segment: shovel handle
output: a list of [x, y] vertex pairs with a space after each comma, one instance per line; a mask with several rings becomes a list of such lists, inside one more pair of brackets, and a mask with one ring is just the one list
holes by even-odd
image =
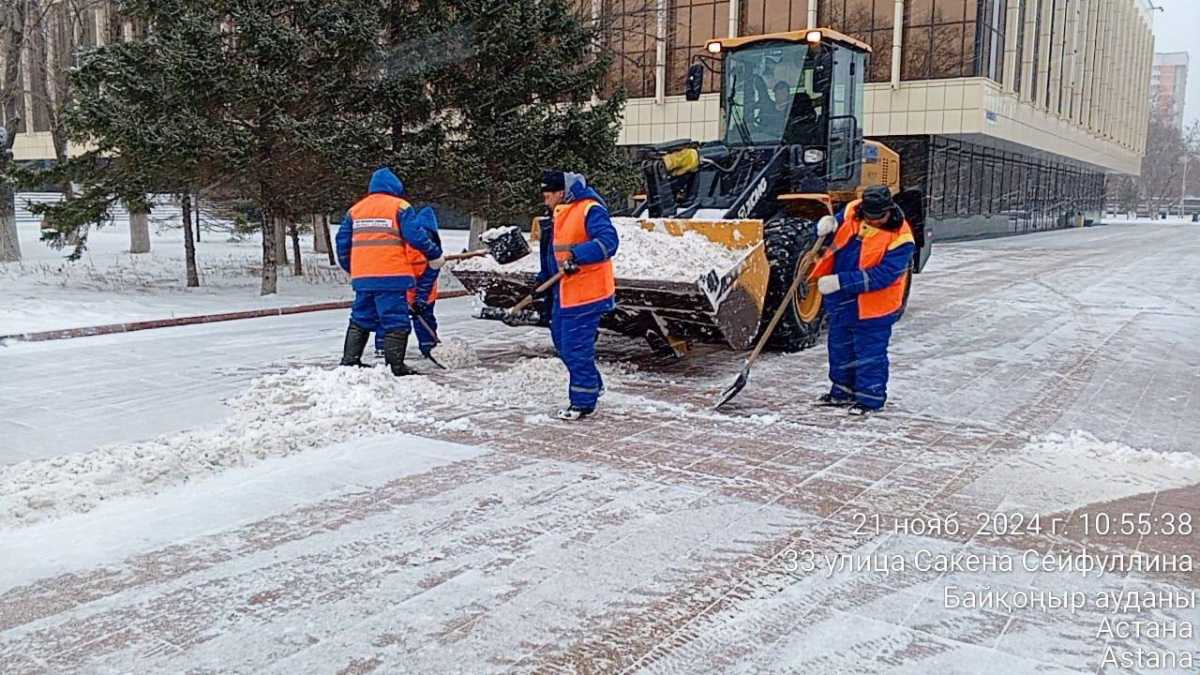
[[[811, 269], [798, 269], [789, 289], [782, 299], [761, 337], [746, 361], [745, 366], [747, 370], [760, 354], [782, 317], [791, 299], [795, 294], [801, 284], [805, 282]], [[818, 236], [813, 245], [804, 255], [801, 260], [808, 258], [814, 260], [820, 253], [824, 237]]]
[[548, 289], [560, 280], [566, 274], [561, 270], [540, 285], [531, 293], [507, 311], [511, 315], [517, 313], [533, 302], [536, 295], [541, 293]]
[[469, 251], [461, 253], [445, 255], [444, 259], [448, 262], [480, 257], [488, 255], [489, 251], [488, 249], [480, 249], [482, 250]]

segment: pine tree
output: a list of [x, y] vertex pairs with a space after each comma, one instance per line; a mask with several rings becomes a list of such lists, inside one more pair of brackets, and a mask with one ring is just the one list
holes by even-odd
[[[270, 230], [274, 217], [295, 218], [312, 211], [314, 202], [349, 192], [349, 182], [383, 154], [383, 125], [375, 112], [360, 110], [378, 43], [375, 5], [357, 0], [130, 0], [121, 4], [121, 12], [149, 27], [144, 39], [107, 45], [86, 54], [72, 77], [77, 98], [66, 114], [72, 141], [93, 144], [95, 151], [55, 169], [86, 185], [83, 195], [45, 211], [59, 238], [101, 217], [116, 199], [139, 191], [194, 194], [200, 187], [253, 196], [263, 211], [263, 294], [276, 292], [275, 245]], [[118, 157], [119, 162], [104, 162], [103, 157]]]
[[596, 100], [610, 61], [598, 48], [599, 27], [575, 14], [572, 3], [561, 0], [447, 0], [440, 2], [390, 2], [383, 15], [389, 52], [375, 100], [391, 113], [392, 154], [389, 158], [418, 196], [491, 219], [529, 216], [539, 209], [538, 185], [542, 169], [553, 167], [584, 173], [603, 193], [624, 194], [637, 184], [637, 175], [616, 142], [624, 100], [619, 94], [601, 102]]

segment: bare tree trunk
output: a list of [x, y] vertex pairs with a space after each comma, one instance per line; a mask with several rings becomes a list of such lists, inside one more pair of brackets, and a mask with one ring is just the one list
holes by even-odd
[[291, 238], [293, 251], [293, 270], [295, 277], [303, 276], [303, 271], [301, 253], [299, 240], [298, 225], [293, 219], [289, 219], [288, 226]]
[[21, 253], [18, 234], [16, 226], [14, 197], [11, 187], [1, 180], [0, 183], [4, 183], [0, 188], [0, 263], [9, 262], [17, 262], [21, 260]]
[[182, 196], [181, 202], [185, 244], [185, 251], [187, 278], [186, 287], [196, 287], [200, 285], [196, 263], [193, 235], [191, 193], [186, 191]]
[[16, 132], [25, 129], [20, 124], [21, 112], [24, 108], [23, 63], [24, 44], [26, 35], [27, 0], [18, 0], [0, 5], [0, 30], [6, 33], [0, 41], [5, 45], [4, 74], [0, 91], [0, 125], [7, 127], [10, 139]]
[[322, 214], [320, 227], [323, 233], [324, 238], [327, 244], [327, 256], [330, 265], [336, 267], [338, 263], [335, 256], [335, 247], [330, 235], [329, 222], [328, 214]]
[[0, 263], [21, 261], [21, 253], [15, 215], [15, 194], [13, 185], [4, 177], [8, 167], [11, 147], [15, 138], [15, 129], [11, 131], [0, 125], [2, 139], [0, 139]]
[[274, 235], [276, 254], [276, 264], [279, 266], [285, 266], [289, 264], [287, 249], [288, 244], [287, 239], [287, 232], [284, 220], [277, 216], [274, 220]]
[[487, 219], [473, 214], [470, 217], [470, 228], [468, 250], [474, 250], [478, 249], [482, 246], [480, 238], [482, 234], [487, 228]]
[[134, 254], [148, 253], [151, 249], [149, 230], [148, 214], [145, 210], [127, 205], [129, 211], [130, 233], [130, 252]]
[[202, 221], [200, 203], [200, 194], [197, 192], [194, 197], [195, 223], [196, 221], [195, 234], [195, 242], [199, 243], [201, 240]]
[[277, 291], [276, 239], [274, 235], [276, 229], [274, 225], [275, 219], [270, 210], [264, 207], [263, 211], [262, 232], [262, 245], [263, 249], [261, 295], [274, 295]]
[[312, 214], [311, 220], [314, 236], [313, 242], [314, 244], [314, 252], [319, 253], [327, 253], [329, 250], [328, 231], [324, 226], [324, 215], [320, 214]]

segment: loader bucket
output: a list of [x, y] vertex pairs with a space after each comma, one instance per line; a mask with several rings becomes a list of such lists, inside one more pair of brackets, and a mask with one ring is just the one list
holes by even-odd
[[[731, 252], [711, 268], [697, 271], [694, 278], [658, 278], [642, 264], [635, 275], [622, 272], [622, 256], [648, 255], [625, 249], [636, 237], [623, 237], [615, 262], [617, 309], [604, 318], [601, 327], [630, 337], [645, 338], [656, 344], [678, 345], [687, 342], [725, 344], [737, 350], [749, 348], [758, 332], [769, 278], [769, 267], [763, 243], [763, 224], [757, 220], [693, 220], [613, 218], [619, 233], [633, 227], [662, 235], [681, 237], [692, 231]], [[529, 291], [535, 280], [534, 268], [514, 270], [490, 268], [484, 263], [453, 269], [453, 275], [487, 307], [507, 308], [515, 304]]]

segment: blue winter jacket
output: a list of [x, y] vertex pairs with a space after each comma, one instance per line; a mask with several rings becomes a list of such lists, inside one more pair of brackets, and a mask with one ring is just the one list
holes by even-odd
[[[406, 218], [404, 213], [414, 211], [410, 208], [399, 210], [396, 215], [401, 227], [401, 235], [409, 245], [414, 247], [429, 259], [434, 259], [442, 256], [442, 249], [429, 235], [429, 229], [420, 225], [423, 221], [412, 214]], [[352, 287], [357, 291], [404, 291], [413, 287], [415, 281], [412, 275], [398, 274], [393, 276], [361, 278], [352, 281]], [[380, 168], [373, 173], [368, 186], [368, 194], [385, 194], [397, 197], [404, 197], [405, 189], [401, 180], [388, 168]], [[336, 236], [336, 251], [339, 264], [345, 271], [349, 273], [352, 250], [353, 222], [348, 211], [342, 221]]]
[[[567, 188], [563, 203], [568, 204], [587, 198], [594, 200], [598, 203], [588, 211], [585, 222], [585, 228], [590, 240], [571, 247], [572, 252], [577, 263], [581, 265], [598, 263], [615, 256], [619, 246], [619, 238], [604, 201], [597, 192], [586, 184], [586, 179], [580, 174], [566, 173]], [[558, 272], [558, 263], [553, 254], [553, 226], [541, 230], [540, 262], [541, 268], [537, 279], [540, 284]], [[615, 307], [615, 297], [571, 308], [563, 308], [558, 305], [557, 284], [554, 289], [554, 312], [562, 312], [562, 317], [610, 311]]]
[[[834, 273], [838, 275], [840, 290], [824, 297], [823, 305], [831, 323], [839, 325], [855, 325], [865, 327], [892, 324], [899, 318], [902, 312], [898, 311], [886, 316], [863, 320], [858, 317], [858, 295], [868, 290], [885, 288], [893, 283], [904, 274], [910, 265], [915, 246], [911, 243], [902, 245], [886, 253], [878, 265], [865, 270], [859, 268], [861, 241], [855, 236], [834, 255]], [[839, 225], [844, 221], [844, 209], [835, 215]], [[896, 212], [892, 218], [899, 218], [900, 214]]]
[[[408, 209], [401, 214], [402, 226], [406, 220], [414, 221], [408, 226], [415, 226], [425, 233], [428, 237], [440, 250], [441, 244], [439, 229], [439, 225], [436, 214], [431, 207], [423, 207], [419, 209]], [[427, 302], [439, 276], [440, 271], [427, 266], [425, 270], [416, 280], [416, 302]]]

